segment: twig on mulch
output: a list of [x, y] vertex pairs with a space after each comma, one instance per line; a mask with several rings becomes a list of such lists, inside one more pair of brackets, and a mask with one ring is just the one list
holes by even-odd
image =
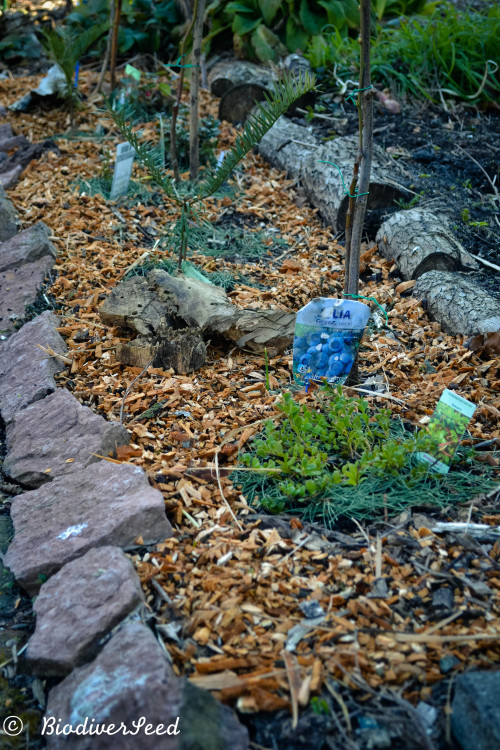
[[133, 386], [136, 382], [148, 369], [152, 364], [154, 360], [151, 360], [146, 366], [132, 381], [128, 386], [125, 391], [122, 399], [120, 411], [120, 416], [119, 420], [120, 424], [123, 424], [124, 406], [126, 397], [128, 396]]
[[72, 359], [56, 352], [50, 347], [45, 347], [39, 344], [35, 345], [51, 357], [61, 360], [64, 364], [72, 365], [73, 361]]
[[471, 155], [457, 144], [456, 143], [456, 148], [474, 162], [478, 168], [482, 171], [491, 187], [494, 193], [496, 198], [498, 198], [500, 194], [497, 188], [492, 180], [482, 165]]

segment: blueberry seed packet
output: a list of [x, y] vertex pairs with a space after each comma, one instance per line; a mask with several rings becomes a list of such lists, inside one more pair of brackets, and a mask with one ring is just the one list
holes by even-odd
[[317, 381], [325, 378], [330, 384], [342, 384], [346, 379], [353, 364], [362, 335], [370, 314], [370, 307], [357, 301], [329, 298], [315, 298], [297, 313], [293, 353], [293, 372], [295, 383], [306, 384], [310, 380]]

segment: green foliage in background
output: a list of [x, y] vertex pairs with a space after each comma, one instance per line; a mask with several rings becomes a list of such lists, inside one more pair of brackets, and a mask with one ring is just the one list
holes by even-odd
[[347, 33], [348, 28], [356, 28], [359, 22], [358, 0], [236, 0], [224, 6], [224, 12], [231, 20], [231, 27], [235, 37], [235, 46], [245, 52], [247, 56], [257, 58], [262, 61], [277, 61], [279, 57], [298, 50], [304, 50], [309, 39], [320, 33], [328, 23], [343, 32]]
[[[164, 0], [160, 2], [153, 0], [123, 0], [118, 41], [118, 51], [121, 55], [126, 54], [130, 55], [140, 52], [155, 53], [166, 56], [173, 51], [176, 41], [172, 39], [172, 32], [181, 19], [175, 0]], [[75, 8], [65, 19], [65, 24], [78, 32], [108, 20], [109, 16], [109, 0], [90, 0], [86, 3], [81, 0]]]
[[[264, 62], [270, 60], [277, 62], [279, 58], [291, 52], [303, 51], [329, 28], [335, 30], [345, 39], [350, 31], [354, 33], [359, 29], [360, 16], [358, 0], [233, 0], [227, 3], [222, 0], [215, 0], [208, 5], [207, 12], [210, 28], [208, 40], [231, 27], [236, 51], [246, 57]], [[373, 19], [382, 20], [403, 14], [407, 15], [423, 12], [427, 0], [372, 0]]]
[[[399, 420], [391, 419], [391, 411], [385, 410], [373, 411], [365, 399], [344, 396], [340, 387], [319, 390], [315, 406], [298, 405], [290, 393], [285, 393], [279, 407], [284, 417], [277, 422], [267, 421], [260, 437], [254, 440], [249, 452], [240, 457], [241, 464], [252, 471], [237, 471], [235, 480], [242, 484], [242, 491], [251, 502], [257, 497], [260, 505], [271, 512], [290, 512], [311, 520], [317, 518], [331, 526], [341, 515], [362, 518], [384, 511], [397, 512], [411, 504], [440, 503], [470, 499], [471, 457], [466, 455], [469, 465], [467, 472], [454, 469], [446, 476], [432, 473], [432, 466], [417, 461], [415, 453], [426, 452], [439, 457], [437, 439], [424, 430], [414, 433], [407, 430]], [[474, 492], [491, 487], [493, 482], [492, 478], [474, 476]]]
[[[430, 16], [421, 16], [408, 19], [398, 19], [400, 25], [379, 27], [372, 41], [371, 52], [372, 79], [377, 83], [417, 99], [427, 99], [437, 103], [446, 98], [466, 99], [475, 104], [483, 100], [497, 100], [500, 93], [500, 76], [497, 69], [500, 64], [500, 6], [494, 5], [482, 12], [469, 10], [465, 13], [447, 3], [433, 10]], [[356, 40], [344, 36], [335, 30], [325, 30], [323, 34], [310, 40], [306, 55], [315, 69], [323, 73], [326, 80], [335, 68], [337, 78], [355, 78], [359, 71], [359, 46]]]

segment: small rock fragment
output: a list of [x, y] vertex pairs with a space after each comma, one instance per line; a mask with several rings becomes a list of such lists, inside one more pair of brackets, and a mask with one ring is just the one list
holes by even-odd
[[454, 605], [454, 595], [452, 589], [447, 587], [442, 587], [434, 591], [432, 599], [432, 605], [434, 609], [440, 609], [449, 610], [453, 609]]

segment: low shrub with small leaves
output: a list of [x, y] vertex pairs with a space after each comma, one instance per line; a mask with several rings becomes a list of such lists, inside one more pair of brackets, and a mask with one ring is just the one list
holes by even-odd
[[[328, 387], [319, 391], [315, 407], [297, 404], [291, 393], [285, 393], [278, 407], [283, 416], [281, 420], [267, 422], [260, 436], [254, 440], [249, 452], [241, 456], [240, 462], [246, 469], [237, 472], [237, 481], [242, 484], [242, 491], [250, 501], [255, 501], [271, 512], [292, 512], [311, 520], [319, 517], [330, 526], [341, 516], [363, 518], [384, 510], [396, 513], [411, 504], [431, 503], [444, 504], [451, 500], [470, 499], [470, 473], [474, 465], [471, 451], [459, 453], [455, 461], [467, 461], [466, 470], [456, 468], [445, 476], [434, 473], [428, 464], [417, 460], [416, 453], [426, 452], [437, 456], [437, 440], [425, 430], [414, 432], [406, 428], [400, 420], [392, 419], [389, 409], [373, 410], [365, 399], [345, 397], [340, 388], [333, 390]], [[474, 476], [476, 490], [483, 480], [486, 486], [491, 486], [491, 478]]]

